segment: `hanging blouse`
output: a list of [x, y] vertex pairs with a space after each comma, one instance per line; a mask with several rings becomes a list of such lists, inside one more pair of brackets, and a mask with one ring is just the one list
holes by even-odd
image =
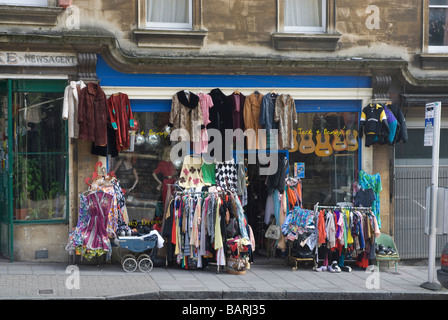
[[206, 185], [210, 185], [204, 182], [201, 168], [202, 164], [202, 158], [197, 156], [187, 155], [189, 156], [185, 156], [179, 178], [179, 186], [183, 188], [192, 188], [201, 187]]
[[202, 115], [204, 128], [201, 131], [201, 136], [200, 143], [195, 144], [196, 147], [195, 152], [198, 153], [207, 153], [208, 145], [208, 140], [207, 125], [211, 123], [210, 119], [209, 118], [209, 109], [213, 107], [213, 101], [210, 95], [205, 93], [200, 92], [199, 94], [198, 92], [199, 102], [202, 111]]
[[216, 185], [220, 187], [225, 190], [229, 190], [233, 192], [237, 192], [237, 185], [238, 175], [237, 166], [233, 158], [231, 160], [216, 164], [215, 171], [215, 175]]

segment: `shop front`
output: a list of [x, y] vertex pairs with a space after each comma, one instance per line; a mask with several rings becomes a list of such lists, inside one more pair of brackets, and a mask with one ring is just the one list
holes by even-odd
[[[99, 161], [108, 173], [113, 173], [124, 190], [127, 217], [131, 231], [125, 230], [122, 235], [137, 234], [146, 227], [157, 230], [166, 236], [167, 217], [175, 215], [169, 203], [177, 196], [196, 198], [216, 195], [229, 202], [228, 191], [237, 196], [227, 204], [242, 208], [248, 234], [256, 249], [254, 253], [275, 256], [275, 249], [265, 234], [275, 218], [280, 226], [278, 214], [282, 196], [289, 186], [296, 196], [293, 204], [313, 211], [316, 204], [324, 206], [352, 206], [359, 170], [372, 171], [372, 148], [366, 148], [358, 137], [359, 118], [362, 110], [372, 99], [371, 78], [366, 76], [310, 76], [195, 74], [138, 74], [115, 71], [99, 54], [96, 73], [107, 99], [113, 104], [123, 103], [131, 108], [133, 126], [128, 133], [129, 147], [120, 151], [106, 149], [96, 150], [92, 144], [80, 141], [78, 161], [88, 154], [99, 156]], [[201, 140], [173, 138], [176, 105], [187, 95], [198, 98], [201, 104], [208, 104], [208, 124], [205, 117], [199, 118], [206, 129], [216, 128], [216, 115], [222, 128], [243, 130], [243, 148], [238, 148], [238, 137], [228, 140], [223, 136], [224, 146], [231, 145], [231, 158], [218, 159], [211, 149], [218, 150], [210, 136]], [[269, 105], [262, 106], [262, 97], [269, 98], [274, 106], [276, 99], [293, 100], [294, 111], [287, 125], [260, 117], [261, 108], [266, 111]], [[197, 266], [197, 260], [176, 261], [173, 257], [186, 256], [179, 244], [165, 237], [165, 246], [159, 252], [158, 257], [187, 268], [192, 263]], [[288, 132], [289, 141], [281, 140], [280, 145], [273, 145], [271, 136], [267, 134], [254, 143], [244, 129], [269, 127]], [[199, 158], [198, 176], [186, 164], [184, 156]], [[84, 181], [88, 176], [78, 176], [79, 194], [92, 187]], [[232, 162], [232, 174], [217, 172], [230, 161]], [[278, 159], [283, 159], [269, 175], [265, 169]], [[206, 171], [210, 166], [214, 167], [212, 175]], [[272, 181], [280, 176], [283, 183]], [[284, 256], [287, 248], [280, 246]], [[256, 114], [249, 112], [255, 106]], [[77, 167], [84, 167], [80, 161]], [[177, 156], [173, 158], [173, 149]]]
[[[48, 75], [43, 79], [32, 77], [4, 77], [2, 84], [3, 101], [1, 111], [2, 125], [2, 184], [8, 187], [2, 189], [2, 255], [12, 260], [38, 260], [65, 261], [76, 228], [80, 222], [80, 196], [91, 193], [93, 178], [113, 172], [123, 191], [123, 199], [126, 206], [125, 228], [117, 228], [119, 221], [109, 227], [111, 240], [117, 235], [139, 234], [141, 230], [157, 230], [162, 236], [170, 204], [168, 196], [185, 195], [221, 195], [229, 190], [237, 196], [227, 205], [241, 208], [242, 217], [258, 254], [274, 256], [276, 247], [286, 254], [287, 247], [275, 246], [266, 235], [271, 224], [281, 225], [278, 213], [283, 195], [290, 191], [291, 209], [294, 205], [311, 211], [317, 206], [353, 205], [354, 187], [361, 170], [372, 172], [373, 149], [365, 146], [357, 133], [361, 111], [372, 99], [372, 85], [370, 76], [305, 75], [171, 74], [124, 73], [113, 69], [100, 54], [95, 58], [82, 56], [81, 62], [96, 60], [96, 70], [81, 75], [79, 67], [63, 75]], [[128, 122], [132, 125], [121, 131], [123, 142], [109, 136], [106, 143], [97, 143], [75, 133], [75, 114], [64, 115], [69, 103], [68, 90], [72, 89], [70, 80], [77, 81], [79, 96], [84, 89], [86, 95], [93, 87], [101, 89], [106, 107], [109, 101], [129, 106]], [[208, 129], [242, 129], [242, 142], [236, 136], [230, 140], [206, 139], [177, 141], [173, 137], [173, 102], [181, 91], [202, 98], [210, 97]], [[200, 180], [199, 186], [184, 181], [185, 155], [201, 156], [203, 163], [215, 167], [207, 182]], [[276, 99], [282, 99], [294, 108], [283, 123], [260, 115], [261, 109], [274, 116]], [[223, 164], [234, 160], [235, 185], [232, 189], [232, 178], [217, 173], [217, 163]], [[270, 134], [251, 137], [247, 129], [277, 128], [277, 139]], [[211, 148], [220, 151], [229, 146], [231, 158], [217, 159]], [[166, 245], [158, 251], [158, 259], [164, 259], [171, 254]], [[107, 126], [113, 128], [120, 122], [110, 118], [109, 113], [105, 111]], [[184, 151], [182, 157], [173, 158], [172, 150]], [[18, 210], [27, 202], [29, 210]], [[60, 63], [74, 62], [67, 59], [58, 59]], [[275, 162], [275, 171], [266, 170]], [[217, 108], [223, 99], [229, 103]], [[271, 102], [262, 106], [263, 97]]]

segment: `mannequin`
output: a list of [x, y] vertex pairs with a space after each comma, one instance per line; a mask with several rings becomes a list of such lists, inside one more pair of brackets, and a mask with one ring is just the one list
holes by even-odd
[[114, 167], [114, 169], [115, 175], [119, 170], [121, 174], [121, 176], [123, 176], [129, 172], [132, 171], [133, 177], [134, 175], [135, 180], [133, 184], [130, 188], [126, 185], [122, 186], [124, 190], [125, 188], [125, 193], [129, 193], [134, 190], [136, 186], [138, 183], [138, 174], [134, 166], [134, 165], [137, 161], [137, 158], [133, 156], [131, 159], [127, 158], [122, 158], [118, 159]]
[[[177, 172], [175, 167], [170, 159], [171, 146], [165, 147], [162, 155], [162, 159], [159, 163], [155, 170], [153, 171], [152, 175], [155, 181], [158, 183], [157, 190], [162, 190], [162, 200], [165, 205], [166, 192], [168, 184], [172, 184], [176, 182], [176, 176]], [[163, 177], [162, 180], [159, 177], [160, 174]]]

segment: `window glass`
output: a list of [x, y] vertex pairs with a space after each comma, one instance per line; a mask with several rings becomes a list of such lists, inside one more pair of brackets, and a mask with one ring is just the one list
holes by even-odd
[[147, 0], [147, 27], [151, 28], [172, 29], [191, 29], [192, 25], [192, 0]]
[[295, 148], [289, 152], [290, 174], [299, 176], [302, 181], [303, 207], [313, 208], [314, 204], [318, 202], [323, 205], [334, 205], [345, 202], [352, 203], [353, 185], [357, 178], [358, 166], [358, 134], [357, 130], [358, 124], [358, 112], [341, 112], [339, 113], [300, 113], [299, 118], [299, 124], [295, 136]]
[[15, 152], [23, 153], [38, 152], [58, 152], [65, 151], [66, 147], [66, 143], [65, 124], [61, 117], [63, 98], [63, 94], [59, 93], [45, 92], [22, 92], [13, 94], [13, 111], [16, 122], [15, 130], [16, 134]]
[[47, 6], [47, 0], [0, 0], [0, 5], [9, 5], [28, 6]]
[[429, 46], [442, 47], [448, 47], [448, 32], [447, 28], [448, 24], [448, 0], [431, 0], [429, 8]]
[[[395, 165], [432, 165], [432, 147], [428, 146], [424, 147], [424, 129], [412, 129], [408, 128], [408, 140], [406, 144], [400, 143], [395, 148]], [[448, 129], [441, 129], [440, 134], [440, 143], [439, 160], [440, 165], [448, 165], [448, 148], [442, 148], [448, 144]]]
[[[334, 205], [338, 203], [352, 202], [353, 184], [356, 180], [359, 167], [358, 135], [357, 131], [359, 114], [355, 112], [342, 112], [338, 113], [300, 113], [298, 126], [295, 132], [295, 148], [289, 151], [289, 175], [301, 177], [302, 183], [303, 206], [311, 208], [318, 202], [323, 205]], [[177, 164], [170, 161], [171, 142], [166, 130], [170, 112], [134, 112], [133, 114], [138, 123], [138, 130], [135, 134], [133, 152], [121, 152], [118, 157], [110, 159], [110, 170], [114, 171], [122, 188], [126, 190], [126, 204], [130, 220], [154, 222], [163, 215], [164, 186], [176, 182], [182, 163], [181, 158]], [[266, 189], [265, 184], [266, 176], [260, 176], [258, 165], [249, 165], [249, 172], [256, 172], [249, 178], [251, 190], [256, 190], [257, 197], [263, 198], [262, 191]]]
[[14, 159], [13, 174], [14, 218], [20, 220], [49, 220], [66, 218], [67, 170], [67, 152], [66, 123], [62, 121], [63, 92], [14, 92], [12, 98], [13, 105]]
[[182, 163], [173, 163], [170, 159], [171, 142], [168, 133], [165, 129], [169, 120], [169, 112], [133, 112], [133, 115], [138, 124], [138, 131], [132, 136], [134, 140], [133, 145], [133, 152], [120, 152], [119, 156], [115, 158], [111, 158], [110, 167], [117, 177], [121, 187], [126, 191], [125, 196], [127, 209], [130, 221], [134, 220], [139, 221], [146, 221], [151, 224], [158, 218], [162, 217], [163, 209], [164, 188], [167, 184], [174, 183], [177, 179], [177, 174]]
[[284, 25], [285, 31], [310, 32], [325, 32], [326, 0], [285, 0], [284, 15]]

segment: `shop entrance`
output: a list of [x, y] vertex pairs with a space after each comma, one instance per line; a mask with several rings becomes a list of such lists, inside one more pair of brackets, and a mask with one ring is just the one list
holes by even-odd
[[[288, 168], [285, 175], [293, 184], [298, 183], [299, 198], [296, 205], [312, 210], [316, 204], [332, 206], [341, 205], [352, 206], [353, 200], [354, 186], [360, 166], [360, 151], [357, 131], [359, 114], [358, 110], [348, 108], [337, 112], [330, 110], [315, 112], [311, 109], [298, 115], [298, 123], [294, 128], [294, 148], [287, 150], [278, 150], [288, 158]], [[260, 174], [260, 163], [247, 165], [248, 184], [248, 195], [246, 211], [248, 222], [253, 228], [257, 248], [256, 253], [271, 257], [286, 253], [273, 250], [272, 242], [265, 238], [266, 231], [279, 209], [279, 206], [270, 207], [269, 200], [270, 196], [278, 197], [267, 185], [267, 176]], [[292, 210], [294, 206], [288, 199], [288, 211]], [[282, 193], [289, 187], [285, 184]]]
[[68, 134], [68, 124], [62, 117], [64, 91], [67, 84], [67, 80], [52, 80], [6, 79], [0, 81], [0, 158], [1, 162], [0, 171], [0, 255], [14, 261], [14, 226], [32, 223], [66, 223], [68, 219]]

